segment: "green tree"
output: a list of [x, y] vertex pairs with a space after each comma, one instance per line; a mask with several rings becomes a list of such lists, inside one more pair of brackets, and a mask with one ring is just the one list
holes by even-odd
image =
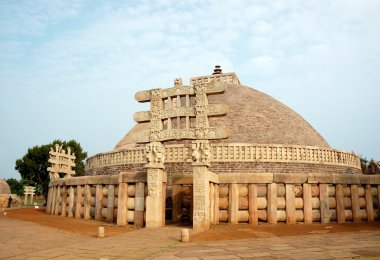
[[6, 179], [6, 181], [10, 187], [12, 195], [13, 194], [22, 195], [23, 193], [23, 189], [22, 182], [17, 180], [18, 179], [11, 178], [10, 179]]
[[361, 167], [363, 174], [368, 174], [368, 164], [369, 160], [368, 162], [367, 158], [363, 157], [360, 158]]
[[380, 174], [380, 162], [373, 159], [369, 160], [367, 158], [361, 157], [360, 160], [362, 170], [363, 174]]
[[19, 196], [24, 194], [24, 186], [33, 186], [34, 184], [33, 182], [27, 179], [18, 180], [13, 178], [9, 178], [11, 179], [6, 179], [6, 181], [9, 185], [11, 189], [11, 193], [13, 194], [17, 194]]
[[50, 179], [47, 169], [50, 165], [48, 161], [49, 157], [49, 151], [52, 146], [54, 150], [55, 144], [63, 145], [62, 146], [66, 151], [69, 146], [72, 152], [74, 152], [76, 157], [74, 169], [76, 173], [76, 176], [80, 176], [84, 175], [84, 161], [87, 156], [87, 153], [83, 151], [83, 150], [79, 143], [74, 140], [67, 141], [55, 140], [52, 143], [40, 146], [36, 146], [29, 148], [26, 154], [22, 158], [17, 160], [15, 168], [20, 174], [23, 181], [28, 180], [30, 184], [36, 187], [36, 193], [41, 194], [47, 199], [48, 186]]

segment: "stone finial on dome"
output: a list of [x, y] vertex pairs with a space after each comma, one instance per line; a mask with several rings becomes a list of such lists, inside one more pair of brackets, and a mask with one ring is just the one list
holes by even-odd
[[215, 65], [215, 67], [214, 71], [212, 75], [218, 74], [222, 74], [222, 70], [220, 65]]

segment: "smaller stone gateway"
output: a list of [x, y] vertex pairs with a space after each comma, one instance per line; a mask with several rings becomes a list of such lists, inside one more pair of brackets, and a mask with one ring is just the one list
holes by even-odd
[[[150, 102], [150, 110], [136, 113], [134, 117], [137, 124], [120, 142], [113, 151], [95, 155], [86, 160], [86, 176], [50, 180], [47, 213], [64, 216], [113, 222], [123, 226], [132, 222], [135, 226], [157, 227], [165, 225], [165, 216], [171, 216], [171, 221], [181, 223], [186, 215], [195, 230], [207, 230], [211, 224], [228, 223], [232, 224], [247, 223], [255, 225], [260, 222], [273, 224], [281, 222], [288, 224], [302, 223], [359, 222], [363, 221], [372, 222], [380, 218], [380, 175], [362, 175], [360, 165], [360, 159], [355, 153], [332, 149], [319, 133], [299, 115], [276, 100], [254, 89], [243, 86], [235, 73], [223, 73], [219, 65], [212, 75], [191, 78], [189, 86], [183, 85], [182, 79], [175, 79], [173, 87], [138, 92], [135, 97], [138, 102]], [[66, 170], [71, 171], [72, 164], [65, 164]], [[171, 208], [166, 207], [166, 201], [172, 201]]]
[[24, 196], [25, 196], [24, 200], [24, 204], [27, 205], [28, 196], [30, 199], [29, 204], [33, 204], [33, 198], [35, 194], [35, 187], [31, 186], [24, 186]]

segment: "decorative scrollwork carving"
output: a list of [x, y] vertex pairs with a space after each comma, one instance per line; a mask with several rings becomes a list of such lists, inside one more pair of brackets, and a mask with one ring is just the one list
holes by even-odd
[[193, 223], [196, 224], [202, 224], [204, 223], [206, 218], [206, 214], [203, 212], [195, 212], [193, 216]]

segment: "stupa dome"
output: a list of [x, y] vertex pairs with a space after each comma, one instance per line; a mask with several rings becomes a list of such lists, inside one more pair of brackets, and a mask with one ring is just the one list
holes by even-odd
[[0, 180], [0, 194], [10, 194], [11, 192], [10, 186], [8, 184], [5, 180], [1, 179]]
[[[209, 123], [211, 127], [222, 126], [227, 127], [230, 131], [230, 137], [226, 139], [215, 140], [211, 142], [230, 143], [228, 142], [243, 143], [268, 144], [314, 146], [322, 148], [331, 148], [320, 134], [304, 119], [298, 114], [284, 104], [269, 96], [259, 91], [249, 87], [237, 84], [230, 84], [222, 95], [209, 95], [209, 104], [224, 104], [228, 105], [229, 110], [226, 116], [209, 118]], [[149, 123], [140, 123], [134, 127], [120, 140], [115, 149], [123, 149], [135, 146], [136, 142], [136, 134], [141, 131], [149, 129]]]

